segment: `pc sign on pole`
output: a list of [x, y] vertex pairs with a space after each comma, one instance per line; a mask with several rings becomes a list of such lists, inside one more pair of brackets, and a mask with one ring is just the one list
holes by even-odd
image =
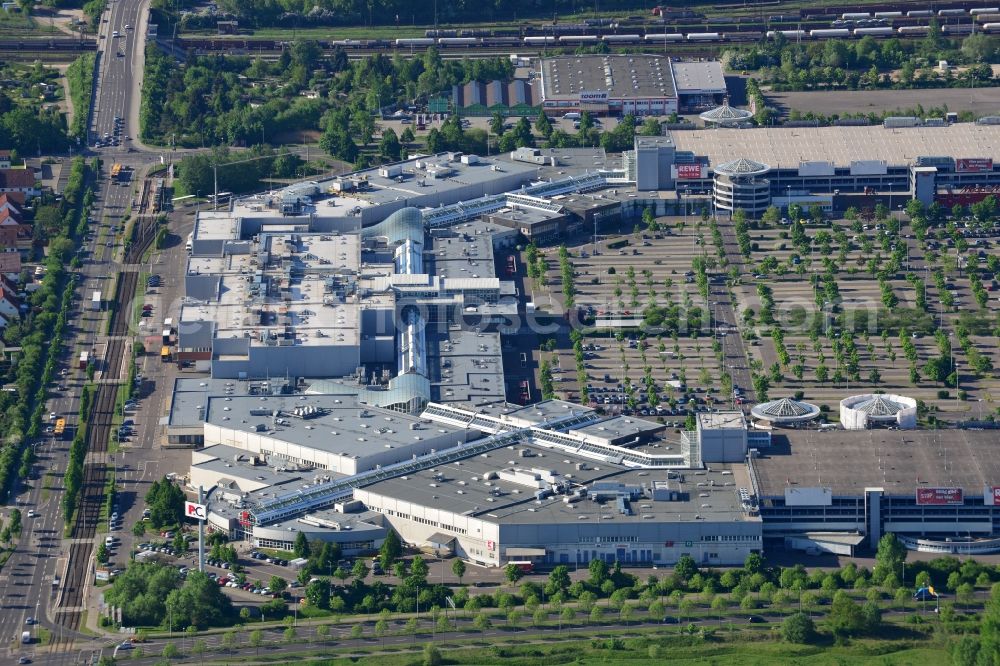
[[188, 501], [185, 501], [185, 517], [203, 521], [207, 519], [207, 510], [205, 505]]

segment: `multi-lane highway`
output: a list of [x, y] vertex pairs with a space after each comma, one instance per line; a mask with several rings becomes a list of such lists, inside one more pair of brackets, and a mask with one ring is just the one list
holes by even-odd
[[[93, 539], [63, 540], [62, 485], [71, 434], [75, 429], [80, 392], [86, 377], [75, 365], [80, 351], [88, 350], [95, 354], [99, 379], [114, 381], [120, 377], [105, 377], [102, 371], [121, 366], [108, 364], [105, 313], [89, 311], [89, 293], [100, 289], [108, 299], [113, 297], [113, 283], [123, 258], [122, 221], [134, 195], [134, 186], [114, 184], [108, 176], [111, 162], [120, 161], [139, 167], [156, 159], [151, 155], [142, 155], [129, 138], [137, 132], [147, 1], [113, 0], [102, 17], [98, 37], [98, 71], [87, 146], [106, 163], [97, 183], [98, 198], [91, 217], [75, 304], [61, 362], [59, 383], [51, 388], [47, 411], [68, 418], [68, 436], [58, 440], [48, 435], [36, 444], [39, 462], [33, 479], [17, 488], [16, 499], [23, 516], [23, 531], [15, 552], [0, 572], [0, 592], [3, 610], [0, 614], [0, 661], [7, 663], [21, 655], [52, 663], [77, 663], [101, 648], [97, 642], [77, 631], [87, 595], [66, 593], [70, 551], [89, 562], [93, 552]], [[36, 640], [30, 645], [21, 645], [21, 632], [31, 631]], [[87, 463], [104, 463], [90, 455]], [[27, 625], [28, 618], [35, 618], [37, 624]], [[45, 637], [44, 646], [36, 639]]]

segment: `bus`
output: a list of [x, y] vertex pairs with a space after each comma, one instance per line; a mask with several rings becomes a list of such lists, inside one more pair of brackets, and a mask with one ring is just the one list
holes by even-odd
[[65, 432], [66, 422], [65, 418], [58, 418], [55, 424], [53, 433], [55, 437], [63, 437]]
[[119, 163], [114, 163], [112, 167], [110, 176], [112, 180], [117, 180], [121, 173], [122, 169], [122, 165]]

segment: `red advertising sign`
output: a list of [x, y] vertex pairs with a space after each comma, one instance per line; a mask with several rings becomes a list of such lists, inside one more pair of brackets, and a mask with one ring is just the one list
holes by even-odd
[[996, 506], [1000, 506], [1000, 486], [995, 486], [987, 488], [988, 492], [985, 499], [991, 504]]
[[993, 160], [990, 158], [956, 158], [955, 163], [955, 168], [956, 172], [968, 173], [971, 172], [985, 172], [993, 170]]
[[677, 177], [680, 179], [696, 179], [701, 178], [701, 164], [682, 164], [677, 166]]
[[916, 505], [954, 505], [963, 503], [963, 492], [961, 488], [918, 488], [916, 491]]

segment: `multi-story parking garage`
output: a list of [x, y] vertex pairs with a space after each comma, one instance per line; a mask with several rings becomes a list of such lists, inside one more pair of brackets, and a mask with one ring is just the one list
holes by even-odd
[[881, 197], [897, 206], [914, 197], [928, 205], [939, 198], [947, 204], [963, 190], [969, 203], [992, 192], [1000, 183], [1000, 132], [995, 124], [984, 122], [905, 127], [863, 126], [737, 129], [724, 127], [711, 131], [675, 131], [652, 146], [646, 137], [637, 137], [636, 153], [656, 151], [658, 156], [642, 160], [626, 156], [626, 174], [641, 190], [663, 189], [711, 193], [710, 201], [721, 211], [730, 211], [739, 206], [750, 212], [759, 212], [771, 204], [784, 208], [790, 204], [811, 205], [840, 209], [859, 204], [857, 196]]

